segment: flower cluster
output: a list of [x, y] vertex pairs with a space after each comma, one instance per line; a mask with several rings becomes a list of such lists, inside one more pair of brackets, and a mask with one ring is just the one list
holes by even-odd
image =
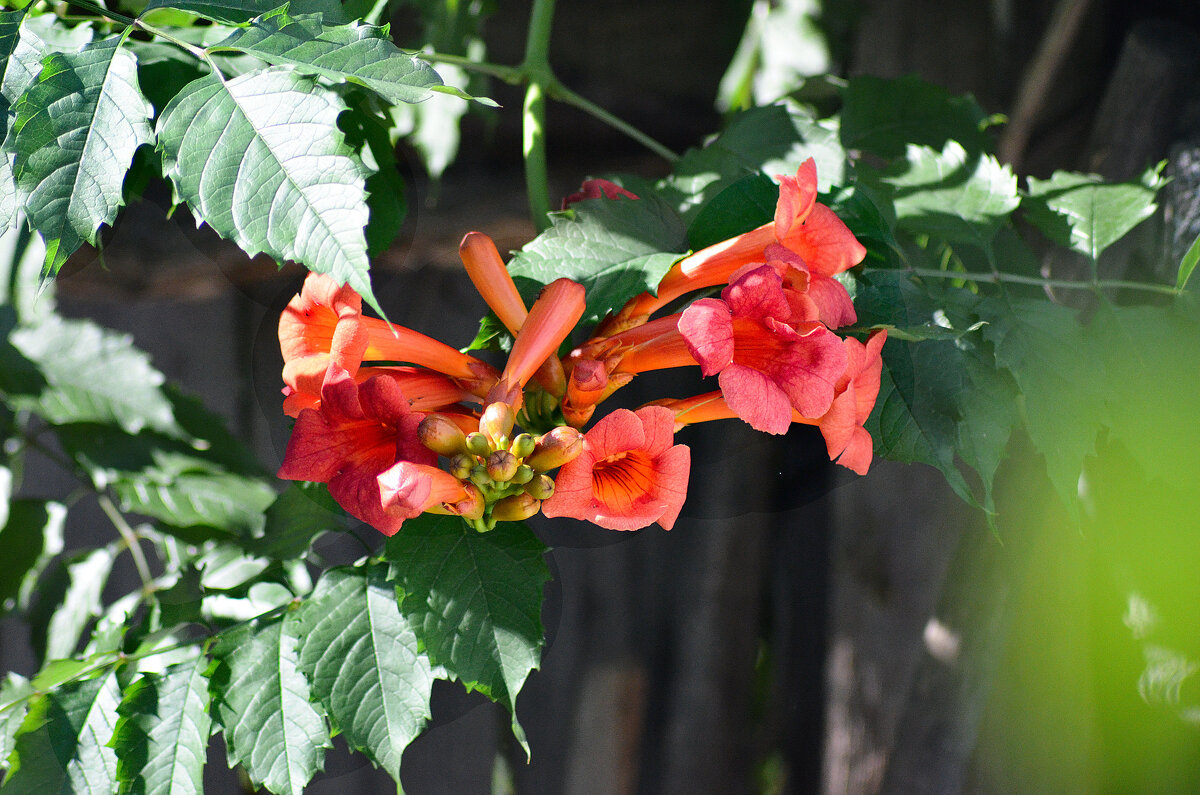
[[[634, 530], [656, 523], [670, 530], [685, 500], [690, 463], [689, 447], [674, 443], [674, 433], [688, 424], [737, 417], [763, 432], [779, 434], [796, 422], [819, 426], [833, 460], [864, 475], [872, 459], [872, 439], [863, 427], [879, 390], [885, 332], [873, 332], [865, 342], [834, 333], [857, 320], [850, 296], [835, 276], [860, 262], [866, 251], [831, 210], [816, 201], [816, 165], [809, 159], [793, 177], [780, 177], [780, 196], [773, 222], [685, 257], [673, 266], [654, 293], [641, 293], [603, 321], [588, 340], [560, 358], [559, 351], [585, 312], [585, 288], [565, 278], [550, 283], [527, 309], [492, 240], [475, 231], [464, 236], [459, 253], [471, 280], [514, 341], [502, 370], [418, 332], [363, 315], [361, 296], [327, 276], [311, 274], [280, 317], [279, 333], [284, 363], [284, 411], [297, 419], [279, 473], [282, 478], [324, 482], [345, 510], [390, 536], [407, 520], [425, 512], [456, 515], [482, 532], [500, 521], [525, 519], [537, 513], [583, 519], [609, 529]], [[601, 402], [643, 371], [697, 365], [704, 376], [717, 376], [718, 391], [595, 415]], [[638, 200], [630, 192], [597, 180], [567, 199]], [[719, 287], [720, 297], [700, 297], [671, 315], [654, 315], [690, 293]]]

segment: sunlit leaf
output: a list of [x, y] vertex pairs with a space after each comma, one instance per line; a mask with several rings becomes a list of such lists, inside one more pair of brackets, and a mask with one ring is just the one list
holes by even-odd
[[364, 228], [370, 218], [364, 188], [365, 170], [337, 128], [337, 117], [347, 107], [337, 95], [287, 67], [272, 67], [225, 81], [211, 74], [189, 83], [165, 108], [157, 124], [165, 171], [173, 183], [178, 198], [186, 201], [196, 217], [252, 255], [263, 251], [279, 261], [293, 260], [351, 286], [382, 314], [371, 291]]
[[41, 650], [43, 659], [50, 660], [72, 657], [89, 622], [101, 613], [103, 606], [101, 597], [117, 556], [115, 545], [110, 545], [77, 552], [51, 570], [50, 582], [40, 585], [34, 612], [30, 617], [35, 645]]
[[1096, 261], [1105, 250], [1153, 213], [1156, 208], [1155, 198], [1164, 181], [1157, 168], [1151, 168], [1137, 181], [1110, 183], [1097, 175], [1057, 171], [1047, 180], [1028, 177], [1028, 195], [1022, 203], [1027, 218], [1052, 240]]
[[583, 284], [587, 291], [587, 306], [581, 322], [594, 322], [623, 305], [628, 299], [642, 292], [655, 290], [662, 277], [682, 255], [662, 252], [686, 252], [688, 247], [683, 226], [678, 216], [666, 203], [654, 196], [647, 196], [636, 200], [599, 198], [578, 202], [565, 212], [551, 215], [553, 226], [515, 254], [509, 264], [509, 269], [528, 307], [544, 285], [562, 276]]
[[369, 570], [342, 568], [327, 570], [299, 612], [302, 628], [301, 665], [313, 682], [313, 694], [321, 701], [331, 721], [352, 747], [363, 752], [399, 782], [401, 758], [405, 747], [420, 733], [430, 715], [430, 692], [435, 677], [428, 659], [419, 652], [418, 640], [408, 617], [400, 613], [395, 586], [385, 578], [385, 567], [373, 566]]
[[925, 146], [911, 146], [907, 149], [905, 162], [882, 181], [891, 189], [898, 226], [912, 233], [926, 233], [936, 235], [950, 241], [987, 245], [1020, 202], [1015, 176], [1007, 166], [1001, 166], [992, 155], [970, 155], [957, 141], [948, 141], [940, 152]]
[[346, 519], [330, 498], [323, 484], [291, 483], [265, 510], [265, 523], [261, 535], [249, 541], [249, 546], [258, 553], [273, 558], [285, 559], [303, 555], [316, 537], [323, 532], [344, 530]]
[[8, 672], [0, 684], [0, 770], [7, 769], [9, 756], [14, 748], [15, 736], [23, 721], [31, 698], [36, 692], [31, 682], [24, 677], [14, 672]]
[[[186, 11], [211, 21], [232, 24], [242, 24], [285, 5], [277, 0], [150, 0], [146, 5], [144, 13], [157, 9], [164, 8]], [[327, 22], [334, 24], [345, 21], [343, 12], [339, 0], [292, 0], [286, 5], [293, 13], [321, 13]]]
[[123, 791], [138, 795], [180, 795], [203, 792], [203, 768], [206, 761], [210, 728], [208, 680], [204, 673], [209, 664], [207, 658], [198, 655], [194, 660], [169, 667], [161, 674], [143, 674], [128, 687], [119, 706], [113, 746], [117, 756], [117, 777]]
[[293, 613], [285, 613], [283, 617], [269, 622], [255, 622], [225, 633], [211, 653], [220, 663], [213, 673], [211, 690], [216, 708], [215, 717], [223, 728], [230, 764], [242, 764], [254, 784], [285, 795], [298, 795], [315, 773], [323, 767], [324, 749], [330, 746], [329, 733], [321, 707], [312, 701], [309, 682], [300, 669], [297, 650], [298, 620]]
[[15, 742], [14, 761], [0, 791], [6, 795], [23, 795], [35, 793], [73, 793], [77, 795], [114, 795], [116, 791], [116, 752], [107, 745], [112, 738], [120, 695], [116, 673], [109, 673], [101, 677], [69, 684], [33, 699]]
[[30, 87], [13, 106], [13, 172], [29, 223], [47, 240], [46, 275], [54, 275], [67, 257], [84, 241], [94, 242], [100, 225], [111, 224], [123, 203], [122, 184], [137, 146], [152, 141], [150, 122], [152, 108], [138, 88], [136, 58], [122, 47], [123, 36], [115, 36], [87, 45], [79, 53], [53, 53], [47, 57], [37, 83]]
[[1177, 289], [1183, 290], [1186, 286], [1198, 262], [1200, 262], [1200, 235], [1196, 239], [1182, 258], [1178, 272], [1176, 285]]
[[388, 540], [385, 550], [393, 578], [402, 594], [401, 612], [409, 620], [432, 664], [444, 667], [449, 675], [505, 705], [513, 715], [513, 732], [524, 745], [524, 735], [516, 721], [515, 700], [529, 673], [538, 666], [544, 638], [540, 615], [543, 586], [550, 576], [543, 558], [546, 549], [524, 524], [501, 522], [493, 531], [480, 534], [468, 528], [456, 517], [437, 517], [427, 514], [406, 523], [402, 531]]
[[367, 87], [392, 103], [414, 103], [430, 98], [430, 86], [442, 85], [441, 78], [428, 64], [396, 47], [388, 36], [388, 29], [356, 22], [342, 26], [328, 26], [319, 15], [289, 15], [284, 9], [255, 19], [248, 27], [237, 29], [227, 38], [212, 47], [217, 50], [230, 49], [244, 52], [272, 64], [293, 66], [303, 73], [318, 75], [329, 80], [354, 83]]
[[117, 424], [130, 434], [149, 427], [169, 436], [180, 437], [185, 434], [175, 420], [171, 403], [161, 388], [165, 379], [150, 363], [148, 355], [133, 346], [130, 336], [107, 330], [90, 321], [64, 319], [53, 314], [34, 325], [18, 328], [10, 338], [22, 354], [39, 366], [47, 383], [36, 399], [20, 398], [19, 406], [35, 412], [51, 424], [90, 422]]

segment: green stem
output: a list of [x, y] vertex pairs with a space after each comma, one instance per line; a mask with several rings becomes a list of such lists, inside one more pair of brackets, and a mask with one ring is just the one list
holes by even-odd
[[541, 232], [550, 227], [548, 215], [551, 208], [549, 196], [548, 171], [544, 130], [545, 106], [545, 96], [540, 83], [531, 81], [526, 90], [523, 112], [523, 150], [526, 186], [531, 215], [537, 232]]
[[519, 67], [505, 66], [488, 62], [481, 62], [473, 60], [465, 56], [432, 52], [420, 52], [415, 55], [422, 60], [432, 63], [441, 63], [457, 66], [466, 70], [494, 77], [512, 85], [517, 85], [524, 81], [525, 77], [523, 70]]
[[[1113, 280], [1078, 281], [1025, 276], [1001, 272], [987, 273], [978, 273], [947, 271], [933, 269], [909, 268], [905, 271], [916, 276], [927, 278], [959, 279], [965, 281], [996, 284], [1011, 283], [1053, 288], [1082, 290], [1117, 289], [1137, 290], [1175, 296], [1179, 293], [1176, 288], [1168, 285], [1140, 282]], [[895, 269], [871, 268], [866, 270], [882, 272]]]
[[523, 155], [525, 163], [526, 187], [532, 220], [538, 233], [550, 227], [548, 216], [550, 206], [545, 135], [545, 111], [546, 87], [556, 82], [549, 63], [549, 42], [556, 0], [534, 0], [527, 35], [525, 54], [520, 69], [528, 81], [523, 108]]
[[97, 499], [100, 506], [118, 531], [130, 553], [142, 583], [144, 593], [148, 593], [153, 590], [153, 577], [144, 554], [141, 550], [139, 536], [128, 523], [107, 494], [99, 493]]
[[82, 8], [117, 23], [125, 25], [129, 28], [136, 27], [152, 35], [176, 45], [195, 57], [213, 65], [209, 61], [205, 50], [182, 40], [137, 18], [130, 17], [110, 10], [90, 0], [72, 0], [72, 5]]

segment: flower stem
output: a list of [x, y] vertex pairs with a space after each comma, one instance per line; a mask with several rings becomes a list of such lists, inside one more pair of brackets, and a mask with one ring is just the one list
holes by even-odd
[[528, 82], [523, 109], [523, 155], [525, 163], [526, 186], [532, 219], [536, 229], [541, 232], [551, 225], [547, 215], [550, 210], [547, 161], [545, 139], [545, 109], [546, 87], [556, 82], [549, 63], [548, 50], [556, 0], [535, 0], [530, 17], [524, 58], [520, 68]]
[[545, 89], [550, 98], [576, 107], [630, 137], [670, 163], [676, 162], [680, 158], [676, 153], [638, 129], [571, 90], [556, 80]]
[[[973, 282], [998, 284], [1007, 283], [1024, 284], [1033, 286], [1080, 290], [1121, 289], [1137, 290], [1175, 296], [1180, 292], [1173, 286], [1153, 283], [1113, 280], [1079, 281], [1025, 276], [1003, 272], [985, 273], [961, 272], [919, 268], [909, 268], [905, 271], [916, 276], [927, 278], [959, 279]], [[895, 269], [877, 268], [870, 268], [869, 271], [884, 271]]]
[[97, 493], [97, 499], [99, 504], [121, 536], [130, 553], [142, 584], [144, 593], [148, 593], [153, 590], [153, 576], [150, 570], [146, 559], [141, 549], [139, 537], [106, 493]]

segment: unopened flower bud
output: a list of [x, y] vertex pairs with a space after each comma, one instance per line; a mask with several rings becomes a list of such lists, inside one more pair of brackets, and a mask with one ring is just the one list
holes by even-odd
[[474, 455], [483, 457], [488, 455], [492, 450], [491, 445], [487, 437], [481, 432], [473, 432], [465, 435], [465, 445], [467, 450]]
[[515, 484], [522, 485], [529, 483], [534, 477], [536, 473], [532, 468], [525, 464], [521, 464], [517, 469], [514, 475], [509, 481]]
[[[483, 410], [479, 424], [480, 430], [496, 448], [508, 447], [507, 442], [515, 423], [515, 414], [511, 406], [503, 402], [494, 402], [488, 404]], [[503, 438], [504, 444], [499, 443]]]
[[512, 454], [518, 458], [522, 459], [532, 454], [536, 446], [536, 441], [527, 433], [520, 433], [513, 441], [509, 449]]
[[493, 485], [485, 466], [477, 463], [471, 470], [469, 476], [470, 481], [481, 488], [490, 487]]
[[486, 464], [487, 473], [492, 480], [498, 483], [508, 482], [515, 474], [519, 465], [517, 458], [511, 453], [505, 450], [492, 452], [488, 457]]
[[486, 502], [480, 489], [472, 483], [463, 483], [467, 496], [458, 502], [447, 506], [453, 513], [469, 521], [481, 519], [486, 507]]
[[531, 517], [540, 510], [541, 502], [525, 492], [499, 500], [493, 507], [491, 518], [495, 521], [522, 521]]
[[525, 487], [525, 493], [538, 500], [544, 500], [553, 495], [555, 486], [553, 478], [545, 474], [541, 474], [532, 479]]
[[537, 471], [547, 471], [560, 466], [576, 458], [583, 449], [583, 434], [577, 429], [567, 426], [559, 426], [541, 436], [537, 442], [534, 451], [524, 462]]
[[466, 436], [456, 423], [445, 417], [437, 414], [430, 414], [423, 419], [418, 427], [418, 438], [424, 446], [442, 456], [451, 457], [466, 451]]
[[474, 457], [466, 453], [461, 453], [451, 457], [449, 464], [449, 472], [457, 478], [464, 480], [468, 478], [473, 468], [477, 463]]

